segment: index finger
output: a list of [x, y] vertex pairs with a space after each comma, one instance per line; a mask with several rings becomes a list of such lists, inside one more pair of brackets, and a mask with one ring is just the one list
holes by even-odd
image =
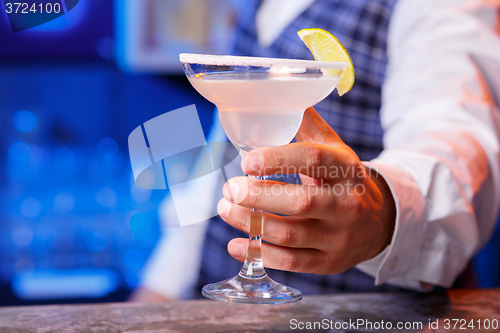
[[288, 145], [275, 147], [265, 147], [256, 149], [246, 154], [241, 163], [242, 170], [248, 175], [257, 176], [261, 176], [279, 174], [302, 174], [313, 178], [334, 179], [345, 178], [353, 174], [357, 174], [363, 167], [359, 160], [353, 158], [351, 154], [342, 149], [314, 143], [293, 143]]

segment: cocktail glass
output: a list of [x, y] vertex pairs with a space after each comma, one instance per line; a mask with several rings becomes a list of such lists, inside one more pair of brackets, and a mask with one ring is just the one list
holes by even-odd
[[[294, 138], [300, 126], [305, 110], [327, 97], [336, 87], [347, 64], [338, 62], [326, 62], [291, 59], [184, 54], [179, 55], [184, 71], [190, 82], [199, 93], [217, 106], [220, 120], [227, 135], [231, 142], [239, 147], [242, 155], [253, 149], [261, 147], [286, 145]], [[240, 273], [233, 278], [204, 286], [201, 293], [207, 298], [232, 302], [271, 304], [279, 304], [297, 301], [302, 298], [302, 292], [274, 281], [267, 276], [262, 262], [261, 251], [262, 221], [262, 210], [253, 210], [251, 218], [248, 250], [246, 258]], [[263, 180], [267, 177], [256, 177]]]

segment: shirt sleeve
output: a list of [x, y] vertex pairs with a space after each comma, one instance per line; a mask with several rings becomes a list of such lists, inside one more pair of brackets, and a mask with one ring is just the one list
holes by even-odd
[[499, 114], [500, 86], [500, 43], [496, 23], [499, 1], [491, 1], [486, 5], [479, 1], [431, 0], [401, 0], [396, 6], [389, 31], [388, 44], [388, 70], [383, 89], [383, 104], [381, 114], [385, 149], [379, 157], [365, 164], [386, 180], [394, 197], [397, 214], [395, 228], [391, 244], [379, 255], [357, 266], [360, 270], [375, 277], [375, 284], [388, 283], [419, 290], [429, 290], [434, 285], [450, 287], [476, 251], [487, 242], [495, 227], [499, 205]]
[[[144, 270], [142, 277], [141, 285], [146, 288], [170, 299], [178, 299], [189, 298], [191, 295], [190, 291], [197, 281], [201, 263], [203, 243], [208, 225], [208, 221], [203, 222], [181, 228], [172, 197], [168, 195], [160, 205], [159, 218], [162, 228], [162, 235], [148, 261]], [[227, 140], [219, 120], [217, 109], [215, 109], [212, 125], [208, 139], [209, 142], [223, 142]], [[191, 191], [204, 192], [207, 199], [213, 198], [212, 205], [216, 205], [216, 184], [203, 188], [187, 188], [184, 195], [189, 196]]]
[[191, 296], [190, 290], [196, 283], [201, 262], [203, 241], [205, 237], [208, 221], [185, 227], [180, 228], [171, 195], [168, 195], [161, 205], [160, 212], [160, 222], [163, 230], [162, 235], [148, 261], [143, 274], [141, 285], [149, 290], [172, 300], [187, 298]]

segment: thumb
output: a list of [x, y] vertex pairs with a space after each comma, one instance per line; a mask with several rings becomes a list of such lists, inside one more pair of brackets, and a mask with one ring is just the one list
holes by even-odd
[[336, 132], [332, 129], [328, 123], [326, 123], [313, 107], [310, 107], [305, 111], [301, 125], [295, 137], [298, 142], [311, 142], [321, 144], [333, 145], [338, 144], [344, 144], [343, 142]]

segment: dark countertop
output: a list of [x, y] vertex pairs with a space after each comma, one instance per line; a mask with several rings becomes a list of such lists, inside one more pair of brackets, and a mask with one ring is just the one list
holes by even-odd
[[[29, 332], [104, 332], [108, 333], [169, 332], [282, 332], [291, 331], [354, 332], [359, 330], [369, 332], [500, 332], [500, 288], [487, 290], [452, 290], [445, 292], [422, 294], [403, 293], [339, 294], [320, 296], [306, 296], [303, 300], [296, 303], [284, 305], [257, 305], [228, 303], [205, 300], [147, 304], [129, 303], [8, 307], [0, 308], [0, 332], [12, 333]], [[383, 324], [386, 329], [378, 329], [367, 326], [347, 327], [350, 320], [353, 324], [358, 320], [370, 321], [372, 325]], [[306, 326], [308, 322], [322, 322], [325, 329], [299, 330], [299, 322]], [[423, 329], [396, 329], [397, 322], [408, 323], [421, 322]], [[454, 331], [452, 327], [456, 322], [450, 321], [451, 329], [446, 329], [446, 319], [460, 319]], [[438, 330], [429, 329], [429, 319], [434, 322], [438, 321]], [[484, 324], [498, 324], [497, 329], [485, 329]], [[468, 327], [473, 319], [475, 328]], [[388, 323], [392, 324], [392, 329], [387, 329]], [[458, 328], [465, 322], [464, 329]], [[343, 330], [340, 325], [345, 322]], [[478, 321], [482, 324], [479, 330]]]

